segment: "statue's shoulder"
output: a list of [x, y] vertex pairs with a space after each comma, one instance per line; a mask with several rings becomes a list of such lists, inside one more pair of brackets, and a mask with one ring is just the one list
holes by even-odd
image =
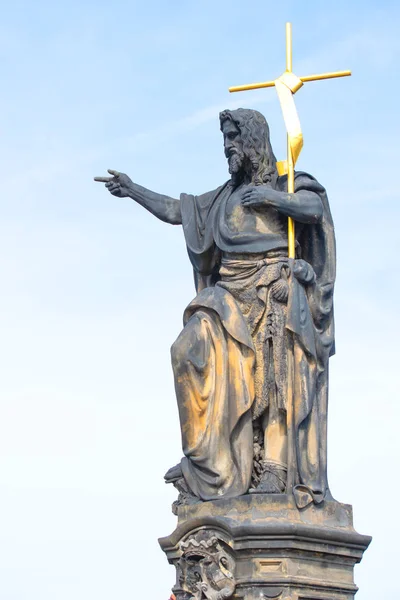
[[181, 202], [185, 204], [187, 203], [196, 204], [200, 208], [207, 208], [214, 203], [215, 200], [226, 190], [230, 189], [229, 185], [230, 181], [228, 181], [223, 184], [217, 188], [208, 192], [198, 195], [183, 193], [180, 196]]
[[[326, 191], [324, 187], [315, 177], [310, 174], [306, 172], [300, 171], [295, 171], [295, 191], [299, 191], [305, 189], [316, 192], [320, 195], [322, 194], [326, 194]], [[287, 190], [287, 174], [279, 176], [277, 180], [277, 189], [283, 191]]]

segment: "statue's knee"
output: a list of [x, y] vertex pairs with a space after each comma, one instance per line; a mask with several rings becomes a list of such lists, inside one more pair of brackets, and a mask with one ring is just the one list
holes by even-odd
[[189, 353], [193, 351], [195, 346], [199, 339], [199, 332], [200, 320], [194, 315], [188, 322], [183, 329], [176, 340], [171, 347], [171, 359], [173, 365], [179, 365], [188, 362], [189, 358]]
[[181, 341], [181, 337], [180, 335], [172, 345], [171, 348], [171, 359], [173, 364], [178, 364], [181, 362], [182, 352], [183, 348], [182, 347], [183, 345]]
[[175, 342], [171, 345], [171, 358], [173, 364], [180, 364], [186, 360], [190, 344], [189, 338], [190, 336], [186, 326], [179, 335]]

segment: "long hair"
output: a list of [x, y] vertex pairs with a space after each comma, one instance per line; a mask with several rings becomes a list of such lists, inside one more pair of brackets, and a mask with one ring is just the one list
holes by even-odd
[[[267, 121], [262, 114], [255, 110], [239, 108], [235, 110], [224, 110], [219, 114], [221, 131], [224, 122], [228, 119], [232, 121], [239, 129], [243, 146], [243, 151], [251, 170], [250, 174], [255, 185], [261, 185], [265, 183], [269, 183], [276, 172], [276, 159], [271, 146], [269, 129]], [[232, 174], [232, 180], [234, 184], [238, 184], [238, 174]]]

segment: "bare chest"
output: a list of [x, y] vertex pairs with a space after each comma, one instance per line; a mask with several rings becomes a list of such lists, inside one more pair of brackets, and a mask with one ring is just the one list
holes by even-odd
[[260, 233], [267, 235], [284, 235], [286, 231], [286, 221], [276, 210], [271, 207], [256, 208], [243, 206], [242, 201], [242, 193], [244, 188], [241, 186], [235, 190], [228, 200], [226, 205], [225, 216], [228, 226], [232, 231], [249, 233], [253, 232], [257, 234]]

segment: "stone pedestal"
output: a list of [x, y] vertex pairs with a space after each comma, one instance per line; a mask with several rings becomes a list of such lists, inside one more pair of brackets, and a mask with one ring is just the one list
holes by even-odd
[[265, 600], [269, 599], [290, 600], [352, 600], [357, 590], [353, 576], [354, 565], [361, 561], [363, 554], [372, 539], [368, 536], [358, 534], [353, 527], [351, 506], [338, 503], [332, 499], [300, 510], [296, 507], [292, 495], [263, 495], [245, 495], [239, 498], [206, 502], [178, 508], [178, 525], [171, 535], [159, 540], [161, 547], [166, 554], [169, 562], [176, 566], [176, 581], [173, 591], [178, 600], [221, 600], [231, 598], [235, 600]]

